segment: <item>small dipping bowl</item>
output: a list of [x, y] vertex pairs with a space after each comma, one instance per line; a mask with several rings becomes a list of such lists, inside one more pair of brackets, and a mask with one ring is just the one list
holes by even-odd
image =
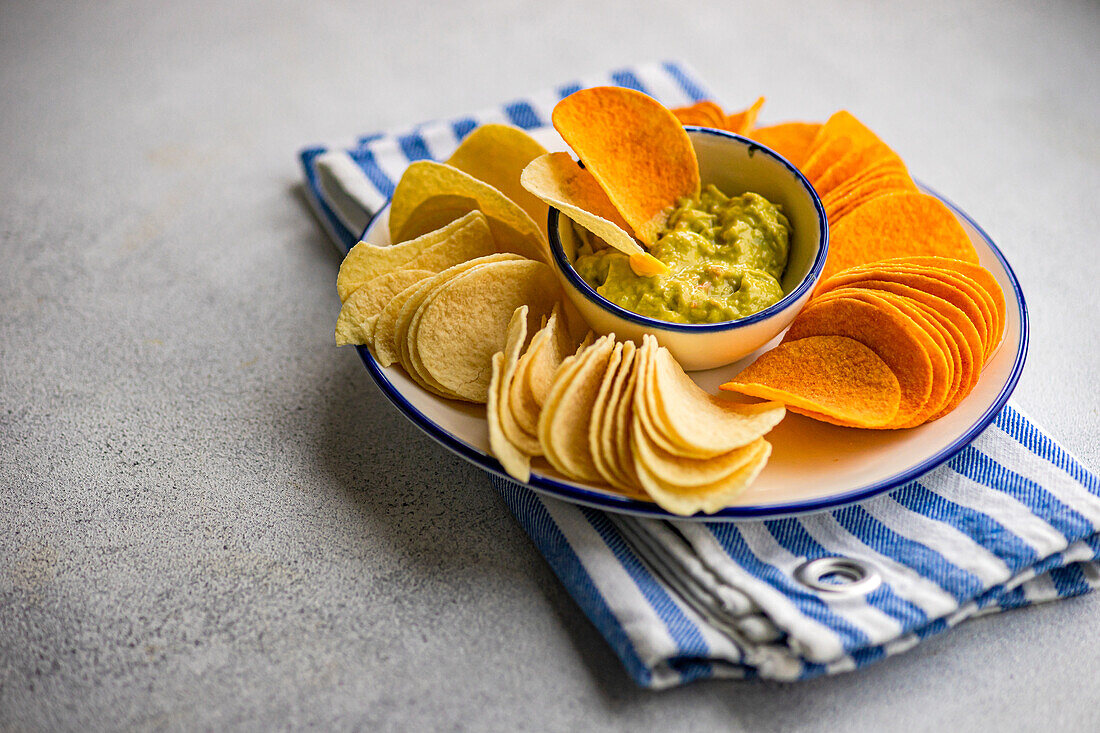
[[729, 364], [750, 354], [784, 330], [808, 301], [824, 267], [828, 248], [828, 225], [819, 196], [798, 169], [774, 151], [742, 136], [710, 128], [686, 127], [699, 162], [702, 186], [712, 184], [729, 197], [752, 191], [781, 206], [791, 226], [789, 258], [781, 283], [785, 295], [780, 301], [756, 313], [735, 320], [716, 323], [686, 324], [667, 322], [629, 311], [599, 295], [572, 267], [578, 246], [571, 222], [552, 207], [549, 212], [548, 235], [558, 277], [567, 296], [593, 330], [602, 335], [612, 333], [640, 344], [644, 334], [653, 334], [687, 371], [710, 369]]

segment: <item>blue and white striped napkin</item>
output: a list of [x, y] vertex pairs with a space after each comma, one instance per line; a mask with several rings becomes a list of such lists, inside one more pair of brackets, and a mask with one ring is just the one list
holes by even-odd
[[[905, 649], [968, 618], [1084, 593], [1100, 584], [1100, 481], [1010, 404], [990, 427], [949, 462], [895, 491], [860, 504], [798, 518], [713, 524], [645, 519], [609, 514], [543, 497], [514, 482], [493, 477], [492, 482], [579, 605], [598, 627], [638, 684], [659, 689], [713, 676], [794, 680], [855, 669]], [[414, 159], [445, 158], [476, 125], [496, 120], [531, 129], [548, 124], [550, 110], [560, 98], [584, 86], [615, 84], [643, 90], [670, 107], [712, 97], [690, 69], [678, 62], [631, 67], [543, 92], [476, 115], [368, 136], [345, 148], [310, 148], [301, 153], [308, 195], [323, 225], [343, 252], [355, 244], [373, 212], [386, 202], [405, 167]]]

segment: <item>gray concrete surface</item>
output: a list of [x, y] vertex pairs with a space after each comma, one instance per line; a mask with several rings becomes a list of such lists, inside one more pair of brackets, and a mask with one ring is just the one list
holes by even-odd
[[862, 672], [795, 685], [703, 683], [655, 695], [635, 688], [475, 469], [437, 448], [384, 401], [353, 354], [332, 348], [337, 256], [293, 192], [298, 147], [405, 122], [456, 114], [586, 73], [656, 57], [690, 60], [732, 107], [766, 93], [765, 120], [824, 117], [841, 106], [854, 110], [899, 150], [915, 173], [969, 210], [1002, 245], [1026, 287], [1033, 324], [1030, 361], [1017, 393], [1019, 403], [1092, 467], [1100, 466], [1097, 305], [1100, 162], [1100, 7], [1094, 2], [648, 2], [226, 3], [3, 2], [0, 9], [0, 730], [352, 729], [631, 730], [1096, 730], [1100, 724], [1098, 597], [1089, 597], [976, 622]]

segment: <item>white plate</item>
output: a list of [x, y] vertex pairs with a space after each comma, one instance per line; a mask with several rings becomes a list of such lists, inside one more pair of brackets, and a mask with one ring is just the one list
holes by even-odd
[[[981, 264], [994, 274], [1007, 300], [1007, 320], [1003, 341], [986, 366], [980, 380], [968, 397], [945, 417], [917, 428], [891, 431], [863, 430], [837, 427], [790, 413], [767, 437], [774, 447], [771, 459], [754, 484], [729, 507], [713, 515], [697, 515], [694, 519], [715, 521], [782, 516], [825, 510], [864, 499], [907, 483], [952, 457], [981, 432], [1008, 400], [1018, 380], [1026, 356], [1028, 333], [1026, 305], [1016, 276], [990, 237], [963, 211], [923, 185], [921, 189], [939, 198], [954, 212], [976, 248]], [[494, 474], [505, 475], [499, 463], [490, 455], [484, 406], [445, 400], [421, 389], [397, 366], [381, 368], [365, 347], [358, 347], [361, 358], [383, 393], [414, 423], [447, 448]], [[541, 459], [535, 460], [529, 488], [554, 497], [615, 512], [672, 517], [654, 503], [624, 497], [606, 488], [565, 479]], [[756, 354], [723, 368], [691, 374], [700, 386], [715, 394], [717, 387], [754, 359]], [[378, 245], [389, 245], [388, 208], [381, 211], [367, 227], [362, 239]]]

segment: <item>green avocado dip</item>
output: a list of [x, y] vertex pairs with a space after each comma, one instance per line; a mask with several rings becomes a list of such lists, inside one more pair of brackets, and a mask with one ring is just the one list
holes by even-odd
[[636, 276], [627, 256], [611, 248], [593, 250], [591, 237], [577, 226], [580, 242], [574, 268], [602, 296], [625, 309], [660, 320], [679, 323], [714, 323], [733, 320], [753, 314], [779, 301], [784, 295], [780, 282], [788, 260], [790, 225], [780, 208], [755, 192], [728, 197], [711, 184], [702, 191], [698, 200], [682, 199], [672, 211], [667, 223], [649, 252], [670, 269], [663, 275]]

